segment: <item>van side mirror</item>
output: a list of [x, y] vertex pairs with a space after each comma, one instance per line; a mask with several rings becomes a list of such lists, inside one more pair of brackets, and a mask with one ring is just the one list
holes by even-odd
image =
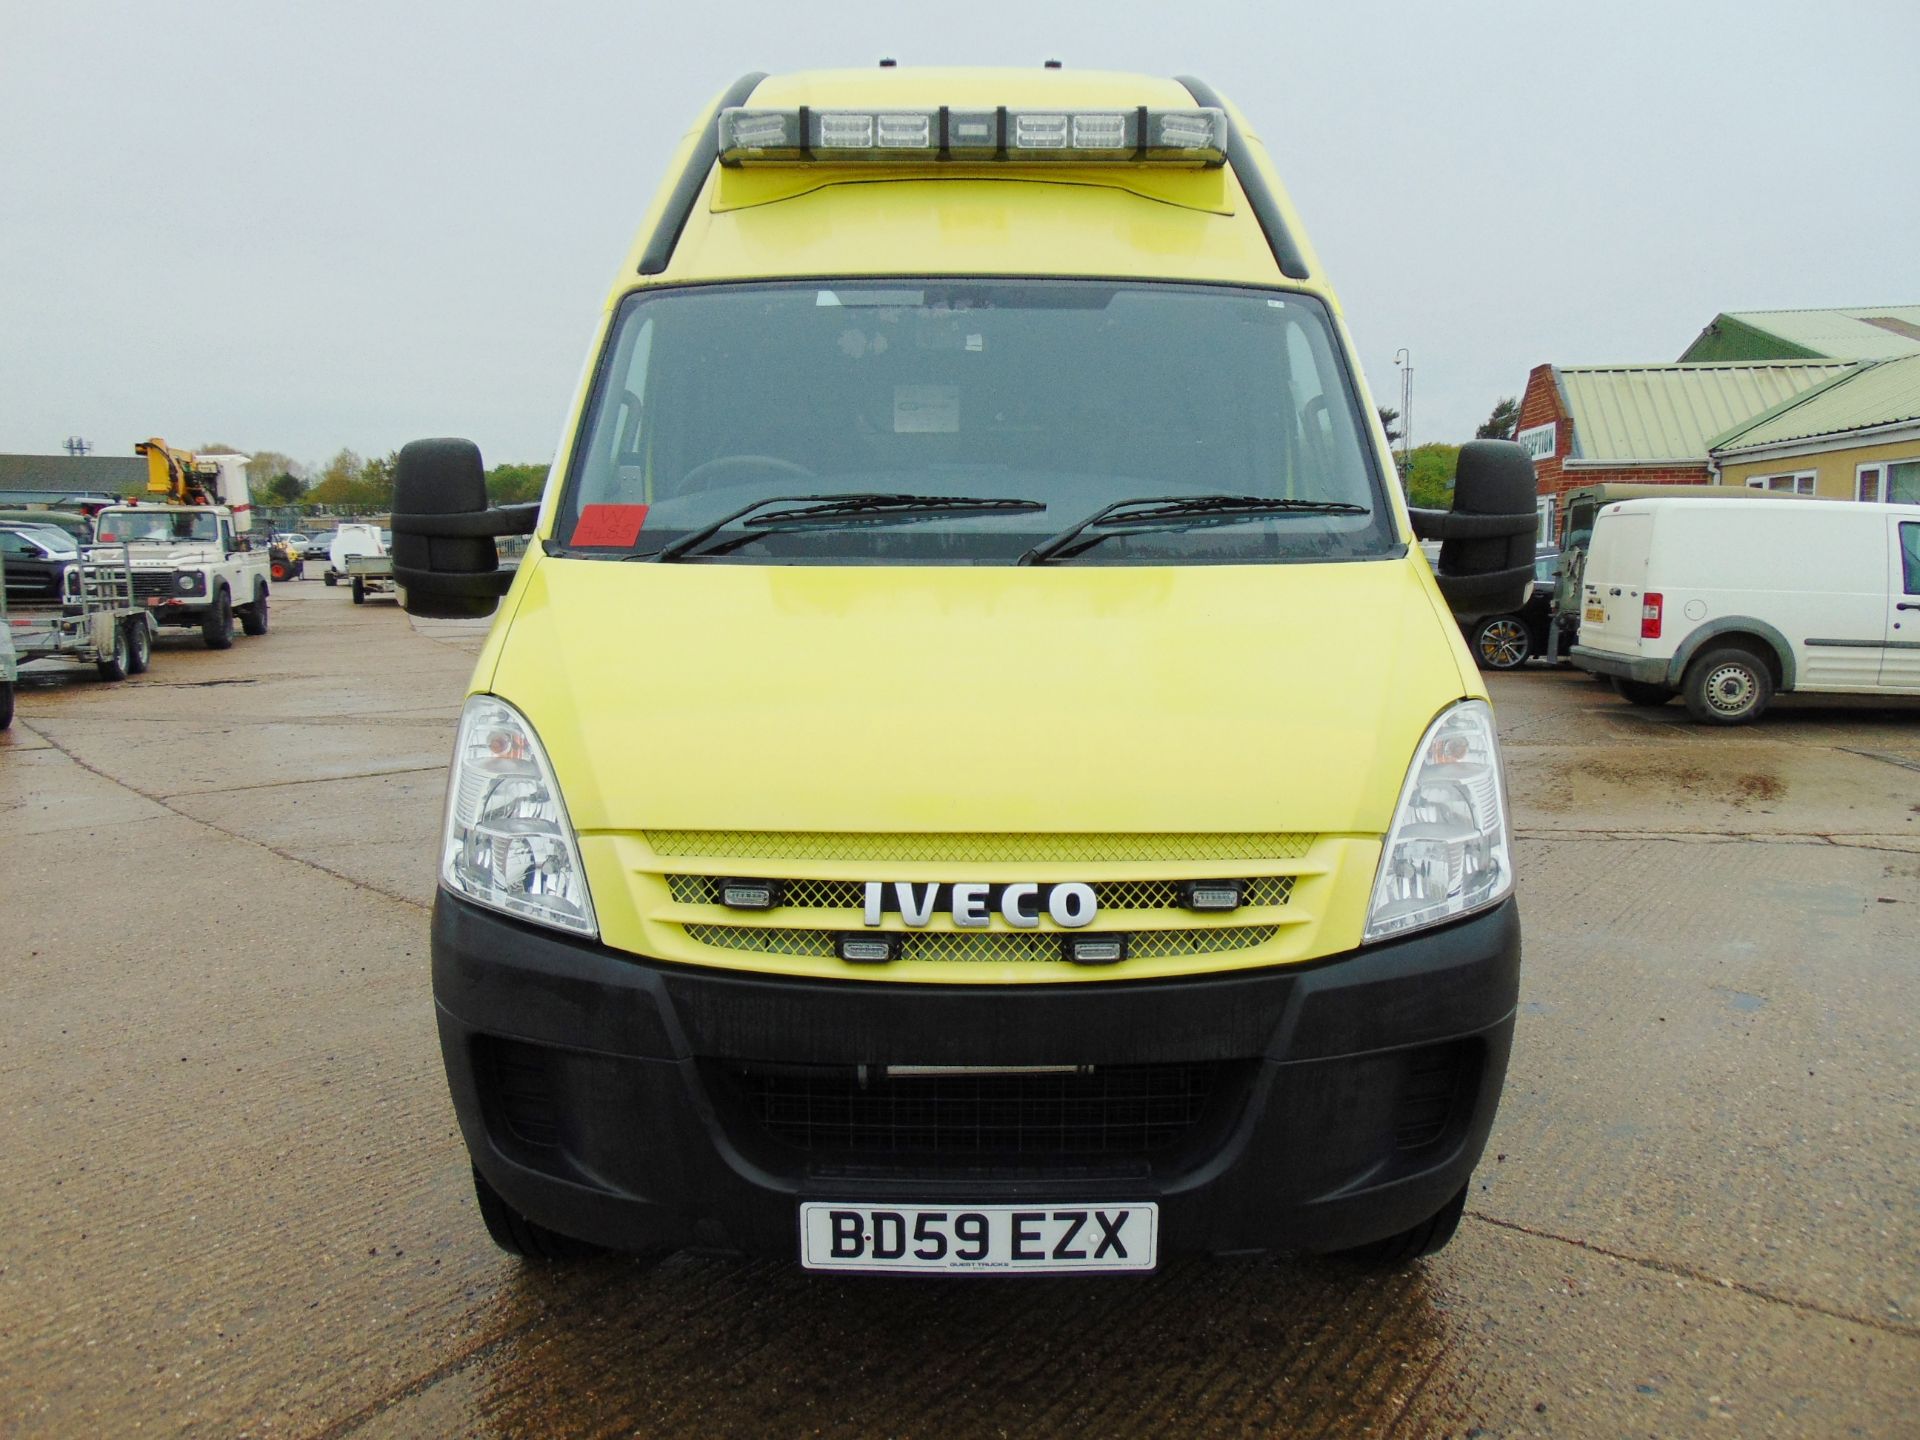
[[1526, 602], [1534, 576], [1533, 559], [1537, 532], [1536, 483], [1531, 456], [1512, 441], [1476, 440], [1462, 445], [1456, 469], [1452, 511], [1414, 509], [1409, 512], [1417, 537], [1442, 541], [1435, 575], [1443, 596], [1456, 614], [1486, 614], [1519, 609]]
[[495, 536], [531, 533], [537, 521], [538, 503], [489, 508], [484, 467], [478, 447], [466, 439], [442, 439], [412, 441], [401, 449], [395, 470], [392, 557], [394, 577], [408, 613], [430, 618], [480, 618], [491, 614], [512, 582], [513, 572], [500, 569]]

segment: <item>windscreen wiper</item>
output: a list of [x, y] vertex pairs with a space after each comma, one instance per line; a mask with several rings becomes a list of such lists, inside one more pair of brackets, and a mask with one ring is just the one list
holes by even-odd
[[1076, 554], [1112, 535], [1139, 530], [1176, 529], [1235, 522], [1281, 514], [1362, 515], [1370, 513], [1366, 507], [1354, 503], [1218, 494], [1198, 496], [1168, 496], [1115, 501], [1024, 552], [1016, 563], [1026, 565], [1046, 563], [1055, 557]]
[[[740, 508], [683, 536], [654, 553], [626, 558], [674, 562], [694, 552], [718, 554], [752, 541], [769, 528], [803, 528], [813, 524], [876, 523], [950, 513], [1012, 513], [1045, 510], [1044, 503], [1027, 499], [855, 492], [835, 495], [791, 495], [767, 497]], [[733, 522], [743, 521], [754, 529], [711, 546], [707, 543]], [[789, 509], [760, 512], [775, 504], [789, 504]]]

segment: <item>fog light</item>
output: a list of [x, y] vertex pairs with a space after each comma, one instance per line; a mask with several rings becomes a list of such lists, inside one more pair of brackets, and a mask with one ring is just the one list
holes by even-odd
[[751, 910], [768, 910], [782, 903], [783, 887], [779, 881], [748, 879], [722, 879], [719, 888], [722, 903], [729, 908]]
[[1221, 881], [1201, 880], [1181, 882], [1180, 889], [1181, 904], [1190, 910], [1219, 912], [1237, 910], [1242, 903], [1243, 889], [1242, 882], [1235, 880]]
[[1075, 964], [1090, 965], [1114, 964], [1124, 960], [1127, 955], [1127, 939], [1125, 935], [1110, 934], [1102, 935], [1068, 936], [1063, 938], [1063, 951], [1066, 959]]
[[844, 962], [866, 964], [881, 964], [893, 962], [899, 955], [899, 937], [895, 935], [842, 934], [836, 938], [836, 953]]

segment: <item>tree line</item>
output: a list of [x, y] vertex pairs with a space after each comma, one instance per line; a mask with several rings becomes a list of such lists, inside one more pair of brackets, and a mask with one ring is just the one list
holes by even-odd
[[[279, 451], [253, 450], [247, 468], [249, 486], [256, 502], [281, 506], [308, 506], [363, 513], [391, 511], [397, 450], [382, 456], [364, 457], [344, 447], [320, 467], [310, 467]], [[492, 504], [515, 503], [539, 499], [549, 471], [546, 464], [501, 464], [486, 471], [487, 493]], [[242, 453], [227, 445], [212, 444], [199, 447], [200, 454]]]
[[[1412, 447], [1411, 451], [1396, 451], [1396, 463], [1409, 505], [1419, 508], [1450, 509], [1454, 475], [1461, 446], [1444, 443], [1428, 443]], [[1488, 419], [1476, 428], [1475, 439], [1512, 440], [1517, 426], [1519, 410], [1517, 397], [1503, 397], [1497, 401]], [[1400, 411], [1390, 407], [1379, 407], [1378, 413], [1390, 447], [1395, 449], [1404, 437], [1399, 425]]]

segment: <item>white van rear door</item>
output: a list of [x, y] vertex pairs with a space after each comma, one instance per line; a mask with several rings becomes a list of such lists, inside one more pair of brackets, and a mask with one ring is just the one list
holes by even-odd
[[1650, 514], [1617, 511], [1609, 507], [1597, 517], [1584, 570], [1580, 644], [1610, 651], [1637, 652], [1640, 647], [1643, 590], [1645, 586], [1653, 520]]
[[1889, 536], [1891, 548], [1886, 638], [1880, 677], [1881, 688], [1920, 693], [1920, 520], [1889, 517]]

